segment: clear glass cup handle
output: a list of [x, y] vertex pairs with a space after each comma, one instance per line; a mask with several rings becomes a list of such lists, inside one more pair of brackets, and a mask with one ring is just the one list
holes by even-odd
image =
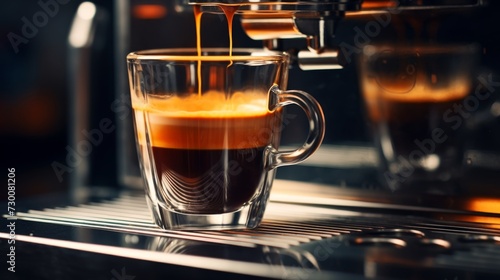
[[269, 160], [268, 168], [271, 169], [281, 166], [290, 165], [302, 162], [315, 152], [319, 147], [323, 140], [325, 132], [325, 118], [321, 107], [314, 97], [306, 92], [297, 90], [281, 90], [277, 85], [273, 85], [269, 92], [269, 103], [268, 107], [271, 111], [283, 106], [294, 104], [300, 107], [305, 112], [309, 122], [309, 133], [306, 140], [302, 146], [293, 151], [281, 152], [275, 149], [271, 149], [269, 152]]

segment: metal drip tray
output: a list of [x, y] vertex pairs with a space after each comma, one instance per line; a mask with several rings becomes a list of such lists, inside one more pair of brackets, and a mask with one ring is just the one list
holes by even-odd
[[162, 237], [180, 238], [186, 240], [253, 248], [260, 246], [269, 246], [279, 248], [288, 248], [313, 241], [331, 237], [346, 233], [359, 231], [363, 228], [368, 229], [372, 227], [359, 225], [344, 226], [326, 223], [326, 219], [316, 218], [322, 216], [347, 216], [355, 212], [319, 208], [281, 203], [270, 203], [265, 216], [265, 220], [259, 228], [251, 230], [203, 231], [178, 231], [161, 229], [155, 225], [147, 207], [144, 195], [136, 196], [124, 195], [115, 199], [94, 203], [56, 208], [48, 208], [41, 210], [30, 210], [25, 213], [18, 213], [17, 218], [24, 220], [49, 223], [115, 231], [133, 234], [143, 234]]
[[[304, 203], [304, 199], [293, 203], [291, 198], [280, 192], [279, 187], [268, 207], [262, 225], [254, 230], [210, 231], [173, 231], [159, 229], [152, 221], [143, 195], [123, 194], [115, 198], [71, 206], [34, 209], [17, 213], [16, 242], [30, 246], [41, 245], [88, 253], [172, 266], [182, 267], [184, 272], [191, 269], [210, 271], [233, 276], [257, 277], [285, 279], [328, 279], [339, 277], [343, 279], [374, 278], [476, 279], [500, 276], [500, 225], [496, 217], [485, 217], [482, 223], [468, 222], [462, 217], [470, 217], [473, 213], [454, 211], [437, 212], [433, 209], [419, 209], [412, 207], [387, 210], [377, 203], [363, 203], [341, 199], [326, 201], [327, 197], [318, 197], [318, 204]], [[7, 233], [0, 233], [0, 237], [8, 239]]]

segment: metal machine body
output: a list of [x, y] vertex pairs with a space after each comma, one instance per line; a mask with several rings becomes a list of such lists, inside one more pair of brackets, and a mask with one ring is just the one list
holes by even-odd
[[229, 0], [223, 1], [199, 0], [201, 1], [189, 1], [189, 5], [200, 5], [205, 12], [221, 13], [219, 5], [239, 5], [238, 12], [241, 16], [241, 24], [246, 34], [253, 40], [262, 40], [265, 47], [271, 49], [279, 49], [280, 44], [276, 40], [283, 39], [294, 39], [301, 38], [306, 39], [309, 52], [301, 50], [298, 54], [298, 61], [302, 70], [312, 70], [337, 69], [342, 67], [346, 62], [341, 51], [334, 41], [337, 26], [346, 18], [364, 17], [379, 14], [398, 14], [405, 11], [415, 12], [419, 11], [436, 12], [454, 9], [470, 9], [486, 5], [485, 0], [449, 1], [408, 1], [386, 0], [382, 1], [342, 0], [310, 1], [233, 1]]
[[[134, 0], [130, 1], [118, 0], [116, 4], [117, 17], [115, 27], [116, 44], [117, 100], [128, 100], [128, 88], [123, 58], [129, 51], [150, 48], [175, 47], [193, 47], [196, 43], [192, 5], [200, 5], [204, 14], [202, 20], [202, 47], [228, 45], [227, 21], [219, 5], [239, 5], [233, 28], [233, 39], [236, 47], [262, 47], [287, 51], [293, 56], [289, 87], [303, 89], [313, 94], [323, 107], [327, 118], [327, 130], [323, 146], [317, 154], [301, 165], [284, 168], [278, 172], [278, 178], [329, 184], [333, 188], [340, 188], [339, 194], [347, 190], [348, 195], [357, 199], [377, 200], [381, 198], [390, 204], [404, 202], [417, 205], [447, 207], [463, 209], [471, 196], [499, 197], [499, 191], [491, 186], [495, 180], [495, 171], [500, 165], [496, 158], [498, 148], [495, 144], [497, 121], [493, 120], [486, 126], [481, 126], [471, 137], [468, 157], [474, 159], [467, 166], [467, 178], [459, 188], [435, 191], [424, 188], [416, 191], [402, 190], [394, 192], [381, 185], [377, 167], [377, 155], [373, 147], [359, 86], [359, 77], [356, 61], [363, 44], [381, 42], [387, 44], [470, 42], [482, 44], [484, 56], [481, 68], [483, 72], [478, 72], [477, 87], [484, 79], [494, 82], [497, 72], [494, 30], [486, 27], [493, 20], [489, 17], [494, 11], [485, 0], [443, 1], [352, 1], [346, 0], [312, 1], [194, 1], [155, 2]], [[117, 143], [118, 149], [119, 180], [121, 185], [141, 190], [142, 186], [134, 152], [133, 135], [130, 118], [120, 118]], [[284, 131], [284, 145], [299, 142], [294, 132], [306, 125], [303, 118], [292, 110], [295, 117], [293, 125]], [[156, 17], [150, 17], [139, 12], [145, 7], [166, 11]], [[443, 205], [439, 199], [451, 199], [455, 203]], [[476, 136], [483, 134], [490, 140], [481, 142]], [[484, 106], [495, 106], [495, 99], [490, 99]], [[477, 172], [490, 175], [477, 177]], [[182, 32], [174, 26], [184, 26]], [[444, 196], [436, 200], [435, 194]]]
[[[97, 158], [101, 165], [90, 162], [75, 170], [72, 189], [68, 195], [43, 197], [28, 201], [16, 201], [16, 218], [5, 215], [0, 224], [0, 244], [8, 255], [12, 239], [9, 227], [15, 220], [15, 250], [18, 272], [6, 275], [18, 279], [164, 279], [168, 277], [184, 279], [494, 279], [500, 277], [500, 190], [498, 186], [500, 170], [500, 122], [489, 115], [500, 115], [500, 70], [498, 2], [484, 8], [485, 0], [356, 1], [341, 0], [291, 1], [195, 1], [115, 0], [113, 40], [114, 72], [98, 72], [102, 67], [87, 67], [92, 51], [86, 44], [76, 46], [69, 54], [81, 56], [73, 59], [75, 70], [74, 85], [85, 85], [73, 92], [74, 106], [85, 106], [87, 111], [73, 116], [75, 132], [93, 129], [85, 126], [85, 119], [103, 120], [103, 115], [94, 116], [96, 100], [90, 102], [85, 77], [99, 76], [114, 85], [115, 95], [110, 95], [110, 90], [92, 92], [95, 97], [106, 97], [113, 100], [100, 100], [105, 112], [115, 114], [110, 119], [116, 126], [116, 141], [106, 152], [116, 149], [111, 157]], [[203, 46], [223, 46], [227, 41], [226, 22], [216, 5], [241, 5], [233, 36], [237, 47], [263, 47], [285, 50], [296, 56], [290, 74], [289, 87], [309, 91], [322, 104], [327, 120], [327, 130], [323, 146], [306, 163], [279, 169], [262, 226], [254, 230], [212, 232], [208, 231], [190, 232], [161, 230], [153, 224], [143, 193], [133, 134], [125, 60], [127, 52], [143, 49], [195, 46], [193, 13], [190, 7], [195, 4], [202, 5], [209, 16], [202, 18]], [[475, 130], [469, 137], [464, 178], [456, 189], [431, 189], [427, 188], [391, 190], [381, 185], [377, 165], [377, 155], [366, 124], [355, 59], [362, 44], [374, 42], [415, 44], [419, 40], [442, 42], [466, 41], [481, 44], [483, 53], [480, 70], [476, 74], [476, 87], [492, 97], [480, 104], [485, 113], [470, 118], [467, 123]], [[299, 114], [290, 110], [290, 124], [283, 132], [284, 146], [304, 140], [294, 136], [307, 125]], [[105, 189], [95, 184], [94, 168], [99, 168], [118, 181]], [[88, 32], [93, 32], [97, 21], [87, 19]], [[81, 139], [74, 137], [70, 146], [75, 147]]]

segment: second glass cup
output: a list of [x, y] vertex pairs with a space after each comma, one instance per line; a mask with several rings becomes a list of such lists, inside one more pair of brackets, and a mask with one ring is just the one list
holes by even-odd
[[[256, 228], [261, 222], [274, 178], [276, 167], [299, 163], [311, 155], [320, 145], [323, 139], [325, 127], [322, 109], [312, 96], [302, 91], [286, 90], [289, 60], [288, 54], [247, 49], [234, 50], [230, 56], [227, 49], [204, 49], [200, 57], [194, 49], [166, 49], [134, 52], [127, 56], [132, 105], [133, 109], [137, 144], [142, 173], [146, 184], [146, 197], [156, 223], [164, 229], [217, 229]], [[286, 118], [282, 106], [294, 104], [302, 108], [309, 119], [310, 129], [303, 146], [293, 151], [284, 152], [278, 151], [281, 132]]]
[[374, 141], [380, 157], [380, 165], [384, 182], [393, 192], [399, 189], [414, 190], [420, 193], [453, 193], [463, 172], [464, 153], [468, 129], [466, 123], [467, 117], [479, 108], [470, 108], [469, 98], [476, 98], [471, 95], [473, 80], [478, 57], [478, 47], [474, 45], [430, 45], [404, 46], [368, 45], [363, 48], [360, 61], [360, 81], [369, 120], [373, 128]]

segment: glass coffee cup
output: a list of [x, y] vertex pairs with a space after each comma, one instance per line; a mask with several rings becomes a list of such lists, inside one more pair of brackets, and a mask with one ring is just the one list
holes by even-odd
[[[284, 53], [247, 49], [234, 49], [230, 54], [228, 49], [204, 49], [200, 56], [195, 49], [165, 49], [134, 52], [127, 56], [129, 77], [137, 145], [142, 174], [145, 181], [146, 197], [156, 224], [165, 229], [214, 229], [256, 228], [261, 222], [277, 167], [301, 162], [311, 155], [320, 145], [324, 136], [324, 117], [321, 107], [311, 95], [302, 91], [286, 90], [288, 75], [289, 56]], [[304, 145], [293, 151], [279, 151], [280, 136], [284, 123], [284, 106], [294, 104], [302, 108], [309, 119], [310, 127]]]
[[469, 115], [478, 108], [469, 108], [473, 82], [473, 74], [478, 61], [478, 46], [474, 44], [441, 45], [435, 44], [423, 44], [414, 46], [368, 45], [364, 47], [360, 59], [360, 79], [363, 96], [369, 122], [373, 129], [374, 142], [380, 159], [382, 182], [393, 191], [400, 190], [420, 192], [447, 193], [453, 192], [463, 172], [465, 146], [468, 132], [466, 122]]

